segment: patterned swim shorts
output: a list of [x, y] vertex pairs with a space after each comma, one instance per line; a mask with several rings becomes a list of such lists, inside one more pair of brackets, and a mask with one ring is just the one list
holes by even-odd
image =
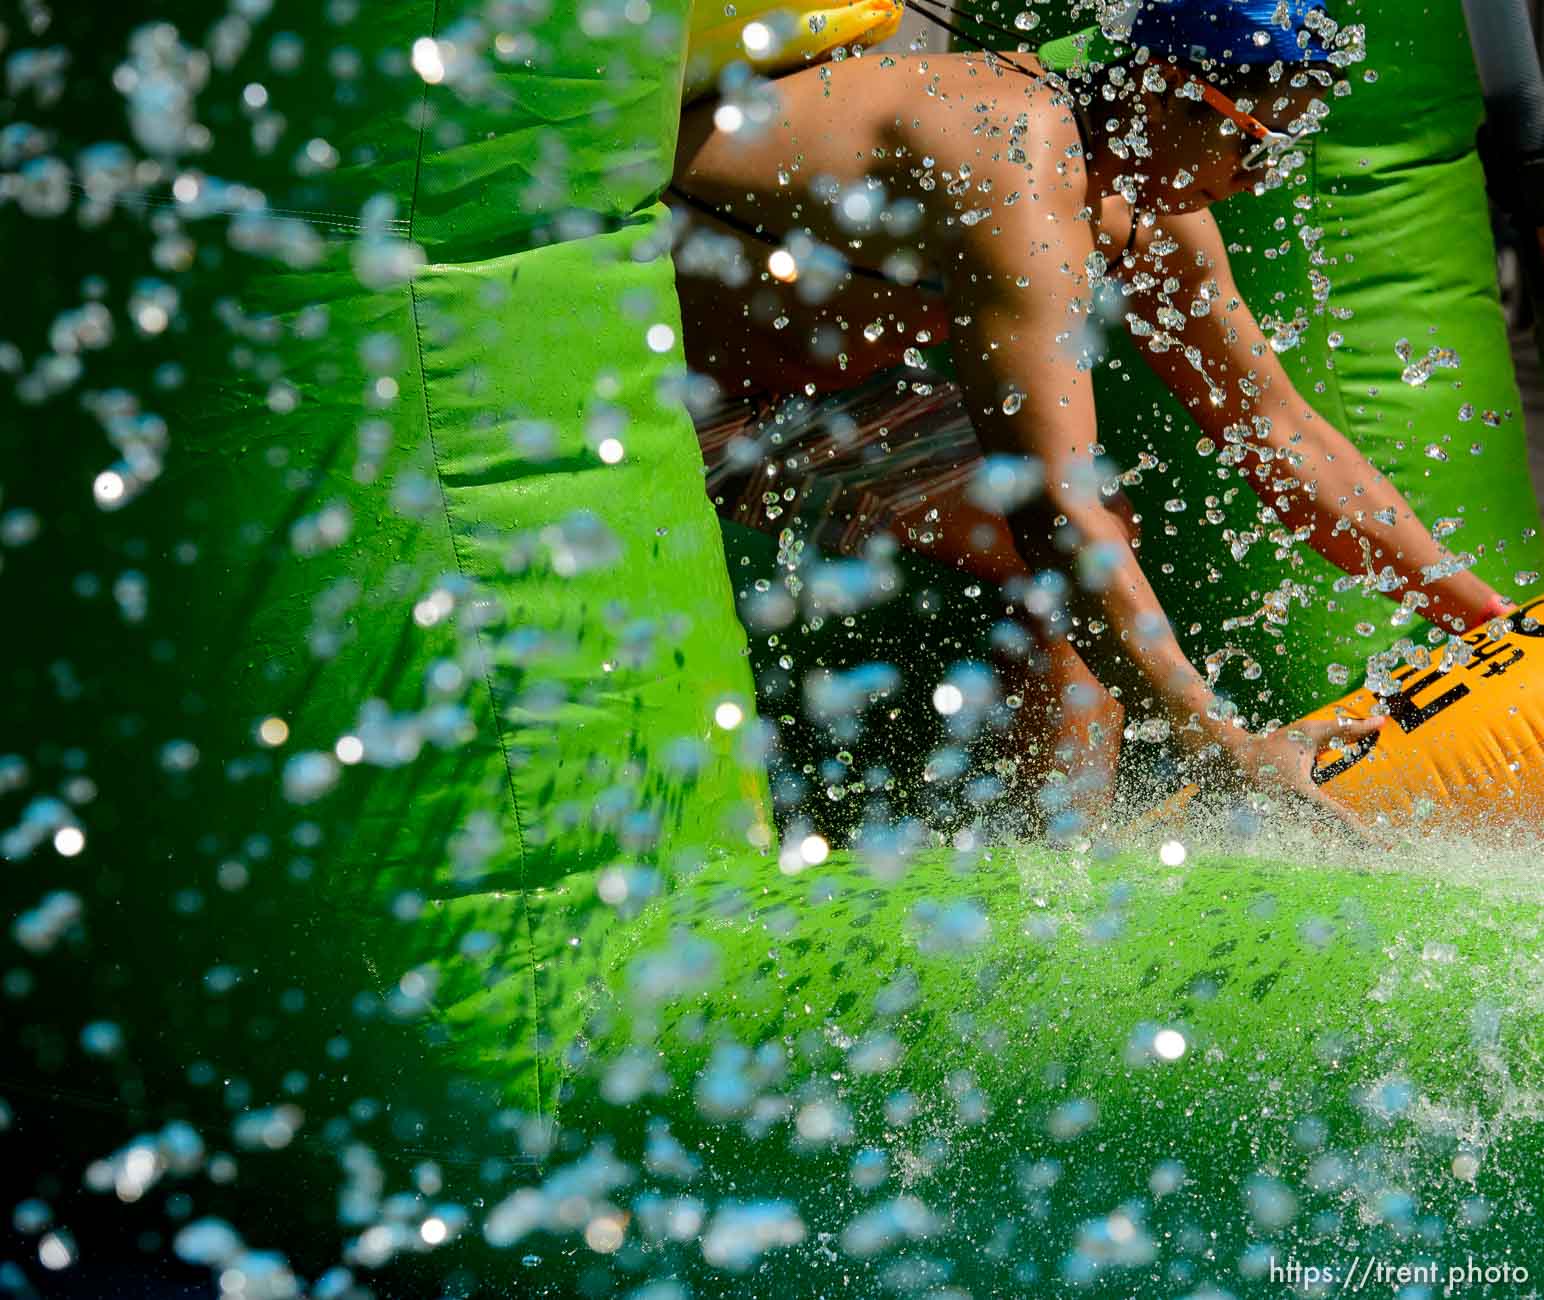
[[776, 535], [797, 521], [801, 536], [826, 552], [856, 554], [869, 537], [886, 530], [927, 503], [958, 496], [974, 478], [983, 454], [956, 383], [891, 370], [838, 393], [820, 397], [751, 395], [724, 400], [694, 420], [705, 463], [708, 493], [721, 517]]

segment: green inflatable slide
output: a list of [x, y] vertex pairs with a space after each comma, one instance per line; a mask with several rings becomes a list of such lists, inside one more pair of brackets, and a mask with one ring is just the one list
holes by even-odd
[[[45, 39], [72, 53], [71, 95], [49, 94], [50, 59], [8, 64], [25, 131], [7, 131], [6, 247], [27, 249], [36, 304], [6, 323], [4, 578], [25, 628], [5, 651], [11, 706], [0, 790], [9, 944], [2, 979], [16, 1039], [0, 1072], [0, 1124], [19, 1246], [0, 1259], [0, 1287], [21, 1294], [127, 1294], [134, 1279], [190, 1265], [245, 1296], [1256, 1295], [1339, 1290], [1370, 1264], [1433, 1269], [1429, 1289], [1526, 1294], [1539, 1176], [1538, 892], [1532, 881], [1274, 862], [1146, 845], [1114, 857], [936, 839], [904, 827], [824, 860], [777, 853], [754, 688], [724, 555], [680, 393], [684, 373], [661, 193], [673, 153], [685, 32], [683, 3], [232, 2], [61, 12]], [[1414, 388], [1393, 376], [1416, 472], [1512, 457], [1493, 328], [1434, 317], [1435, 336], [1401, 323], [1416, 362], [1440, 343], [1463, 361]], [[1403, 295], [1373, 282], [1364, 302], [1330, 270], [1343, 345], [1311, 371], [1352, 415], [1390, 362], [1378, 309]], [[1523, 498], [1505, 484], [1464, 501], [1485, 564], [1523, 564]], [[1358, 176], [1322, 198], [1348, 230], [1378, 220]], [[1295, 633], [1291, 689], [1323, 693]], [[1451, 146], [1453, 193], [1467, 197], [1473, 166]]]

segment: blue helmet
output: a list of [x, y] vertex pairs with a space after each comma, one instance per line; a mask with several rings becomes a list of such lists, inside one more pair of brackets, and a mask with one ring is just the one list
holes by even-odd
[[1336, 55], [1338, 26], [1325, 14], [1323, 0], [1135, 0], [1102, 24], [1042, 46], [1038, 53], [1045, 66], [1054, 71], [1067, 71], [1124, 58], [1139, 47], [1158, 57], [1173, 56], [1195, 64], [1262, 65], [1279, 61], [1290, 64], [1343, 61]]
[[1326, 62], [1330, 56], [1321, 34], [1325, 10], [1320, 0], [1139, 0], [1107, 28], [1111, 37], [1133, 47], [1146, 47], [1155, 55], [1174, 55], [1197, 64], [1209, 60], [1227, 64]]

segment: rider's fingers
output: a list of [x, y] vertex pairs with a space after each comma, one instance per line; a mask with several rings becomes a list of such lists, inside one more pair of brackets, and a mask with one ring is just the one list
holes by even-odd
[[1375, 717], [1364, 719], [1347, 719], [1327, 729], [1322, 739], [1321, 744], [1325, 741], [1332, 742], [1338, 741], [1347, 744], [1358, 741], [1383, 729], [1389, 721], [1387, 717]]
[[1319, 749], [1325, 748], [1329, 742], [1338, 741], [1343, 745], [1354, 742], [1382, 728], [1388, 722], [1385, 717], [1363, 719], [1351, 718], [1338, 719], [1334, 718], [1316, 719], [1296, 724], [1287, 732], [1289, 737]]

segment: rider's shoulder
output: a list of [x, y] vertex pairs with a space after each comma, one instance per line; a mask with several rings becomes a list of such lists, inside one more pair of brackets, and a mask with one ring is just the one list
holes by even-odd
[[1085, 142], [1074, 104], [1065, 91], [1049, 84], [1037, 86], [1028, 98], [1023, 111], [1019, 114], [1014, 128], [1015, 142], [1024, 155], [1021, 159], [1037, 171], [1045, 169], [1059, 176], [1082, 175], [1085, 170]]

